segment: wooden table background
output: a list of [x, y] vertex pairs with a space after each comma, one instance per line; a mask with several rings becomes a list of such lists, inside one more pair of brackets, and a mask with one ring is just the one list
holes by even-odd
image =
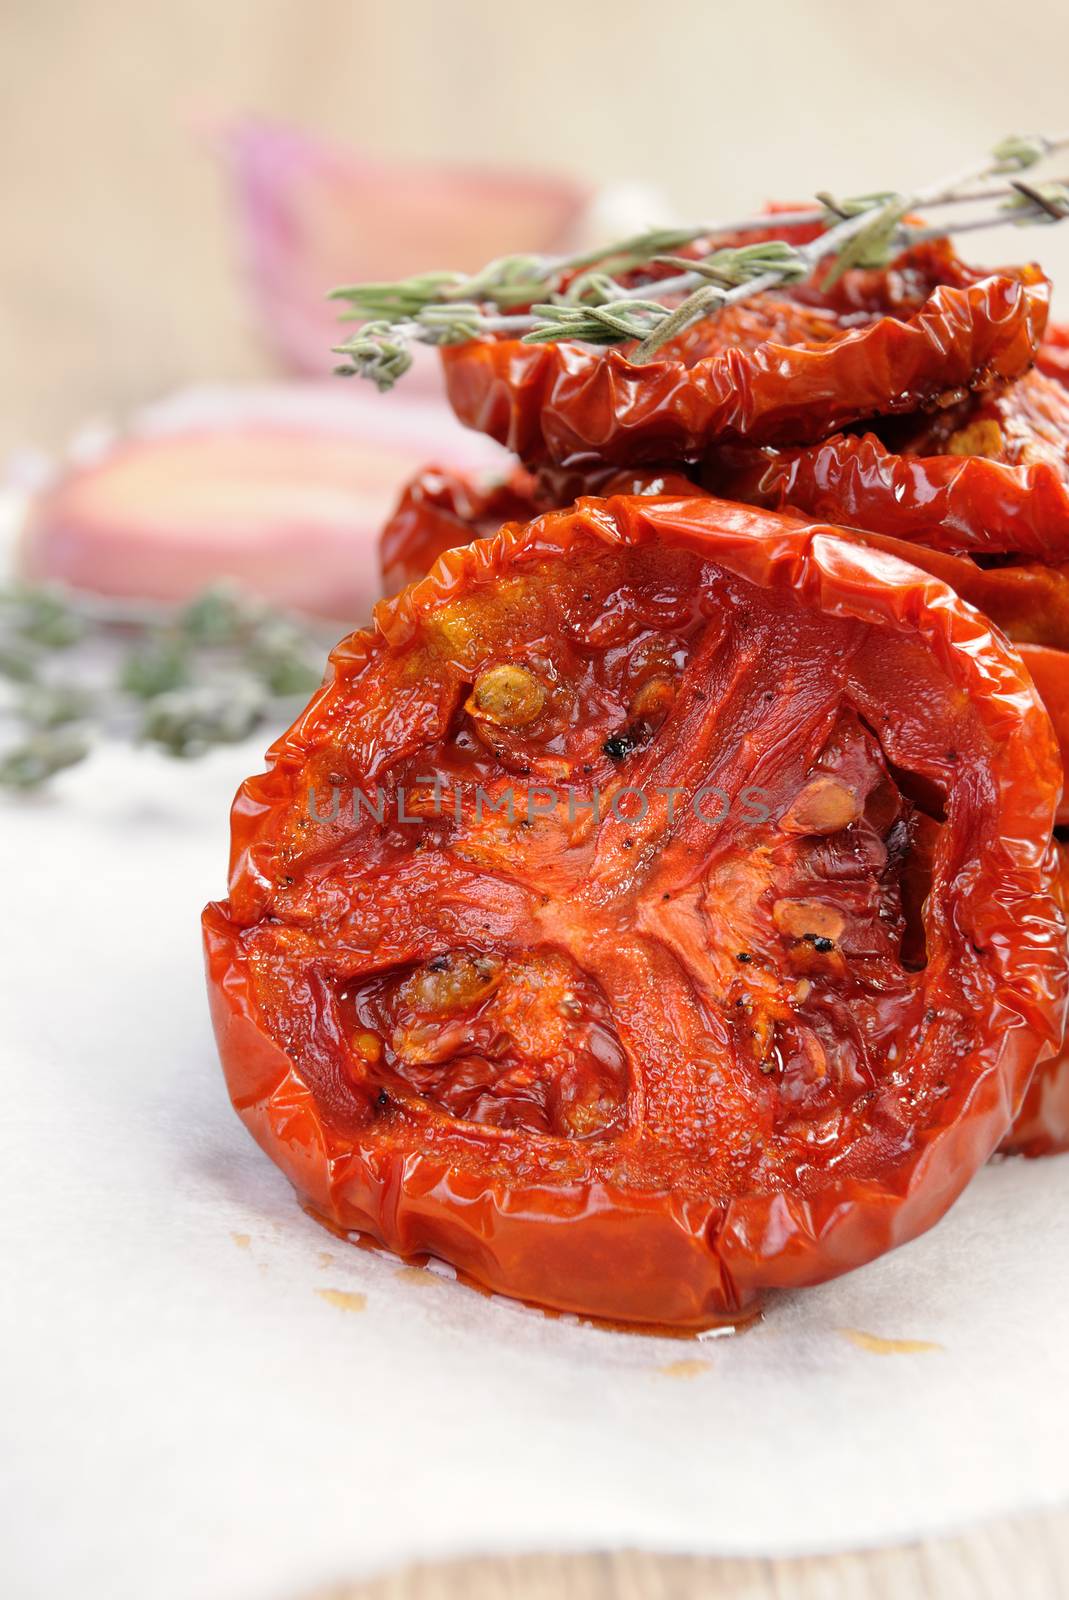
[[[291, 120], [379, 153], [485, 159], [569, 170], [600, 181], [638, 179], [658, 185], [683, 216], [734, 213], [764, 196], [802, 196], [821, 186], [846, 193], [952, 172], [1008, 132], [1058, 129], [1065, 118], [1069, 15], [1061, 0], [1036, 0], [1010, 17], [995, 0], [930, 0], [922, 25], [841, 0], [765, 0], [759, 9], [682, 0], [665, 9], [621, 1], [409, 0], [403, 5], [366, 0], [182, 0], [5, 0], [0, 15], [0, 374], [0, 459], [25, 446], [57, 447], [87, 416], [110, 416], [188, 381], [265, 374], [267, 365], [247, 324], [209, 134], [225, 118], [251, 112]], [[1069, 1512], [1007, 1522], [901, 1551], [792, 1562], [697, 1560], [632, 1554], [498, 1560], [419, 1569], [331, 1594], [330, 1600], [543, 1600], [688, 1600], [688, 1596], [781, 1597], [1020, 1596], [1040, 1600], [1069, 1593]], [[989, 259], [1034, 253], [1069, 282], [1069, 229], [984, 240]]]
[[1069, 1521], [1065, 1516], [1049, 1515], [997, 1523], [960, 1539], [925, 1542], [895, 1550], [793, 1560], [716, 1560], [683, 1556], [657, 1556], [630, 1551], [572, 1556], [523, 1556], [413, 1567], [365, 1584], [340, 1586], [308, 1596], [306, 1600], [914, 1600], [1062, 1600], [1069, 1590]]

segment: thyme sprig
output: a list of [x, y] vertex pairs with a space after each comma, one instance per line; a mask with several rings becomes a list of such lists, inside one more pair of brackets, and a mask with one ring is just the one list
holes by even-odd
[[177, 757], [190, 757], [245, 737], [261, 726], [283, 727], [321, 680], [321, 663], [338, 630], [295, 619], [225, 585], [216, 586], [180, 610], [109, 601], [73, 591], [15, 585], [0, 592], [0, 789], [38, 789], [58, 772], [81, 762], [106, 738], [152, 744]]
[[[364, 376], [387, 390], [410, 368], [412, 343], [455, 345], [482, 335], [509, 334], [530, 343], [570, 341], [600, 345], [639, 341], [629, 359], [644, 362], [692, 323], [770, 288], [809, 277], [820, 262], [833, 257], [832, 278], [853, 267], [879, 267], [911, 243], [1011, 222], [1021, 224], [1055, 223], [1069, 216], [1069, 179], [1034, 183], [1018, 176], [1069, 145], [1069, 134], [1005, 138], [977, 165], [915, 192], [881, 191], [841, 199], [822, 191], [814, 208], [752, 216], [734, 221], [650, 230], [599, 248], [565, 256], [515, 255], [492, 261], [473, 275], [430, 271], [394, 283], [376, 282], [338, 288], [331, 296], [347, 306], [341, 317], [363, 325], [335, 351], [344, 358], [335, 370], [342, 376]], [[724, 238], [802, 226], [820, 230], [806, 245], [773, 238], [727, 246]], [[917, 213], [945, 210], [950, 214], [937, 226], [915, 220]], [[979, 215], [962, 214], [977, 205], [985, 208]]]

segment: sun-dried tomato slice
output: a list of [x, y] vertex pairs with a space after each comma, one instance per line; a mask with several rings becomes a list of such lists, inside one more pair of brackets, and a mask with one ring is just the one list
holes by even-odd
[[[1069, 654], [1069, 572], [1040, 565], [1017, 565], [985, 569], [966, 558], [929, 551], [912, 551], [893, 539], [875, 539], [871, 542], [906, 560], [918, 562], [995, 622], [1018, 645], [1055, 727], [1065, 769], [1069, 769]], [[523, 496], [549, 504], [566, 503], [583, 484], [579, 475], [543, 473], [538, 485], [519, 468], [507, 485], [481, 493], [472, 480], [431, 468], [408, 485], [397, 512], [384, 531], [381, 548], [387, 593], [425, 574], [443, 551], [495, 531], [500, 520], [519, 515]], [[1068, 1051], [1039, 1070], [1021, 1116], [1003, 1147], [1042, 1155], [1069, 1145], [1069, 1056]], [[675, 475], [613, 474], [617, 492], [687, 493], [687, 485]], [[1069, 825], [1069, 796], [1064, 787], [1056, 818], [1057, 824]]]
[[882, 424], [881, 437], [838, 435], [815, 445], [791, 451], [726, 452], [709, 458], [703, 474], [709, 488], [769, 508], [794, 507], [803, 513], [874, 530], [949, 551], [1020, 554], [1057, 562], [1069, 559], [1069, 390], [1035, 370], [1014, 383], [934, 414]]
[[696, 1328], [752, 1304], [764, 1288], [821, 1281], [862, 1263], [934, 1223], [1003, 1136], [1035, 1062], [1060, 1039], [1066, 980], [1065, 933], [1053, 896], [1050, 833], [1060, 775], [1049, 724], [1015, 655], [938, 579], [825, 528], [706, 499], [596, 498], [446, 554], [429, 577], [378, 608], [375, 627], [338, 647], [329, 680], [235, 802], [230, 898], [205, 910], [209, 984], [222, 1059], [236, 1109], [315, 1211], [338, 1229], [364, 1231], [398, 1253], [434, 1252], [493, 1290], [608, 1319]]
[[811, 442], [858, 420], [916, 410], [1021, 374], [1031, 365], [1047, 319], [1049, 285], [1037, 267], [1009, 268], [987, 275], [962, 263], [945, 244], [916, 247], [882, 273], [847, 273], [830, 288], [812, 284], [769, 292], [695, 325], [648, 364], [634, 365], [626, 348], [603, 350], [572, 343], [529, 345], [510, 340], [481, 339], [442, 350], [450, 401], [461, 421], [505, 443], [528, 465], [548, 461], [570, 467], [697, 459], [718, 441], [784, 445]]
[[444, 551], [496, 533], [507, 520], [529, 520], [543, 511], [563, 508], [585, 494], [676, 494], [702, 493], [679, 472], [643, 469], [628, 472], [613, 468], [583, 474], [546, 467], [535, 477], [518, 467], [504, 483], [482, 487], [473, 477], [429, 467], [406, 484], [396, 509], [383, 528], [379, 543], [384, 594], [390, 595], [426, 574]]

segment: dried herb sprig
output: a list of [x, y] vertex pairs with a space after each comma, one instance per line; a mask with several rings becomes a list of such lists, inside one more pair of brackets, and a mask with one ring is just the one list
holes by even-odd
[[71, 591], [17, 585], [0, 590], [0, 721], [8, 736], [0, 739], [0, 788], [34, 790], [60, 771], [83, 760], [105, 738], [151, 743], [178, 757], [192, 757], [217, 746], [242, 739], [262, 725], [284, 726], [320, 681], [324, 657], [337, 631], [286, 615], [228, 586], [215, 587], [181, 610], [114, 602]]
[[[1008, 138], [974, 167], [915, 192], [884, 191], [842, 199], [818, 193], [818, 208], [645, 232], [598, 249], [566, 256], [517, 255], [497, 259], [473, 275], [432, 271], [393, 283], [369, 283], [337, 289], [332, 296], [348, 306], [342, 320], [360, 320], [362, 327], [335, 350], [345, 360], [335, 369], [340, 375], [368, 377], [382, 390], [390, 388], [411, 366], [411, 343], [458, 344], [484, 334], [508, 334], [533, 343], [567, 340], [600, 345], [639, 341], [631, 360], [647, 361], [668, 341], [692, 323], [769, 288], [810, 276], [819, 262], [834, 256], [833, 275], [855, 266], [879, 267], [912, 242], [1007, 223], [1053, 223], [1069, 217], [1069, 179], [1034, 184], [1016, 176], [1069, 145], [1069, 135]], [[802, 246], [778, 238], [727, 247], [724, 238], [802, 226], [820, 228], [816, 238]], [[906, 219], [945, 208], [951, 216], [937, 227]], [[961, 214], [975, 204], [986, 208], [978, 215]], [[693, 259], [675, 253], [687, 247], [696, 249]], [[665, 265], [680, 269], [665, 278]]]

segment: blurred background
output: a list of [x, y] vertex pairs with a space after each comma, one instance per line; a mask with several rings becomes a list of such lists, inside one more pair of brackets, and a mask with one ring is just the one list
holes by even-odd
[[[33, 788], [85, 758], [99, 734], [125, 730], [181, 756], [285, 723], [318, 677], [325, 644], [366, 619], [383, 586], [378, 542], [405, 486], [429, 466], [484, 482], [509, 472], [505, 452], [452, 417], [433, 350], [418, 348], [415, 368], [389, 395], [334, 377], [332, 347], [346, 332], [326, 294], [335, 285], [441, 268], [472, 271], [505, 252], [573, 252], [655, 225], [749, 216], [765, 202], [924, 186], [973, 165], [1009, 134], [1063, 132], [1069, 11], [1042, 0], [1012, 17], [990, 0], [934, 0], [911, 25], [840, 0], [767, 0], [757, 9], [686, 0], [661, 9], [605, 0], [498, 1], [382, 0], [3, 0], [0, 60], [0, 372], [0, 722], [0, 787]], [[965, 236], [963, 253], [986, 265], [1038, 256], [1057, 281], [1069, 277], [1069, 225]], [[86, 698], [71, 640], [102, 647], [101, 681]], [[205, 651], [204, 631], [226, 635], [224, 661]], [[220, 623], [218, 587], [231, 594]], [[1064, 176], [1055, 157], [1041, 174]]]
[[[987, 0], [936, 0], [909, 14], [827, 0], [769, 0], [746, 7], [694, 0], [654, 8], [607, 0], [545, 0], [536, 8], [509, 0], [409, 0], [403, 5], [369, 0], [4, 0], [0, 57], [0, 185], [6, 214], [0, 249], [0, 464], [16, 448], [59, 445], [86, 416], [121, 411], [195, 379], [256, 377], [272, 371], [272, 357], [242, 286], [243, 247], [219, 149], [224, 129], [249, 116], [282, 123], [372, 157], [485, 163], [558, 175], [585, 185], [643, 185], [636, 222], [657, 196], [669, 214], [689, 218], [748, 210], [756, 200], [913, 183], [955, 170], [1008, 132], [1056, 129], [1069, 118], [1065, 88], [1069, 10], [1054, 0], [1012, 10]], [[1069, 229], [976, 241], [977, 259], [1032, 252], [1069, 276]], [[382, 234], [382, 208], [344, 219], [354, 238]]]

